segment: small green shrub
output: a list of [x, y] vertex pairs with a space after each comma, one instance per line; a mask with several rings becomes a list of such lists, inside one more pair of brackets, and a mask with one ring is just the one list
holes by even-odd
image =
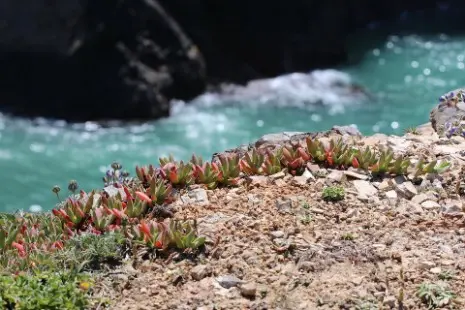
[[430, 309], [434, 309], [443, 307], [450, 303], [456, 296], [447, 286], [434, 283], [422, 283], [418, 288], [417, 295], [426, 306]]
[[329, 201], [339, 201], [344, 199], [345, 195], [345, 191], [343, 187], [341, 186], [330, 186], [323, 189], [323, 191], [322, 196], [324, 200]]
[[98, 270], [102, 268], [102, 265], [107, 264], [113, 265], [120, 263], [127, 246], [126, 239], [122, 233], [118, 231], [114, 231], [102, 235], [88, 234], [84, 234], [73, 237], [69, 240], [67, 245], [62, 251], [58, 251], [52, 254], [54, 259], [65, 268], [69, 268], [79, 270]]
[[37, 271], [32, 274], [27, 274], [23, 273], [16, 276], [8, 275], [0, 275], [0, 309], [30, 310], [32, 309], [63, 310], [75, 310], [86, 309], [89, 305], [89, 301], [87, 293], [90, 286], [89, 278], [87, 276], [70, 272], [41, 272]]

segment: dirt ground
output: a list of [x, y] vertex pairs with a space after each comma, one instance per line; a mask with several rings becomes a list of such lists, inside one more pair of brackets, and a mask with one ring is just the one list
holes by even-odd
[[[361, 181], [340, 172], [327, 171], [326, 175], [306, 180], [281, 173], [270, 177], [253, 177], [251, 183], [237, 188], [212, 190], [191, 189], [187, 196], [208, 196], [175, 202], [175, 218], [197, 218], [200, 235], [207, 236], [206, 252], [192, 258], [145, 261], [135, 267], [129, 263], [100, 277], [95, 291], [111, 300], [111, 309], [196, 309], [200, 310], [239, 309], [420, 309], [465, 309], [465, 217], [460, 196], [456, 194], [457, 173], [464, 161], [456, 160], [451, 172], [447, 172], [441, 180], [432, 182], [436, 187], [415, 186], [409, 193], [398, 188], [407, 179]], [[323, 201], [322, 192], [325, 186], [340, 185], [345, 188], [345, 198], [339, 202]], [[440, 143], [426, 134], [424, 142], [417, 142], [421, 137], [411, 137], [415, 147], [405, 149], [406, 153], [419, 150], [421, 145], [435, 153], [430, 145]], [[445, 152], [443, 146], [434, 157]]]

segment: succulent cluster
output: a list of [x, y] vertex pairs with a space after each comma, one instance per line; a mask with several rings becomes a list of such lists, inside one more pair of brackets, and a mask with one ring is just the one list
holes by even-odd
[[[173, 202], [178, 191], [195, 184], [203, 185], [208, 189], [213, 189], [219, 186], [233, 186], [238, 184], [241, 177], [251, 175], [271, 175], [286, 169], [291, 175], [299, 175], [303, 173], [310, 162], [330, 168], [344, 169], [352, 167], [368, 171], [375, 174], [388, 174], [395, 175], [406, 174], [411, 165], [410, 161], [401, 157], [396, 157], [391, 150], [374, 151], [368, 147], [360, 149], [340, 140], [332, 140], [327, 145], [319, 140], [308, 137], [304, 143], [293, 143], [274, 150], [252, 149], [241, 158], [237, 154], [220, 156], [218, 161], [205, 162], [202, 158], [194, 156], [187, 162], [175, 161], [173, 157], [161, 158], [158, 166], [136, 167], [136, 178], [128, 179], [129, 174], [121, 171], [122, 167], [119, 163], [113, 163], [104, 180], [105, 186], [111, 186], [119, 192], [111, 196], [105, 191], [94, 191], [87, 193], [81, 190], [76, 194], [79, 188], [76, 181], [71, 181], [67, 189], [74, 194], [58, 204], [51, 214], [29, 215], [16, 216], [6, 215], [0, 218], [0, 266], [17, 265], [19, 270], [36, 266], [47, 253], [62, 250], [74, 238], [88, 234], [95, 235], [104, 235], [114, 232], [122, 234], [128, 242], [167, 254], [173, 251], [195, 251], [204, 245], [205, 239], [197, 234], [195, 221], [181, 221], [170, 219], [171, 215], [162, 216], [158, 211]], [[449, 168], [450, 164], [446, 162], [439, 163], [434, 161], [426, 165], [422, 159], [416, 166], [415, 176], [427, 173], [439, 173]], [[60, 187], [54, 186], [53, 191], [59, 199]], [[15, 257], [3, 254], [14, 253]]]
[[[405, 159], [400, 156], [395, 156], [391, 149], [382, 150], [378, 152], [371, 149], [368, 146], [364, 149], [360, 149], [351, 145], [344, 143], [342, 139], [333, 140], [326, 146], [321, 141], [307, 137], [305, 145], [294, 143], [280, 148], [274, 152], [268, 150], [262, 151], [254, 149], [245, 154], [244, 158], [239, 160], [239, 167], [241, 172], [248, 175], [259, 174], [268, 175], [276, 173], [285, 168], [293, 175], [299, 175], [304, 171], [307, 163], [312, 162], [329, 168], [344, 169], [351, 167], [367, 171], [376, 174], [400, 175], [407, 174], [407, 170], [411, 167], [411, 163], [409, 159]], [[416, 175], [432, 172], [428, 170], [417, 169]]]

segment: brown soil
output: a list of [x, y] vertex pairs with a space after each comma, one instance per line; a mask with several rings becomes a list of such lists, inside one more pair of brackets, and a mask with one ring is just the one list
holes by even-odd
[[[207, 236], [206, 252], [189, 259], [145, 261], [135, 267], [129, 264], [100, 277], [96, 289], [97, 294], [111, 299], [111, 309], [290, 309], [428, 309], [418, 295], [420, 285], [427, 283], [448, 287], [457, 297], [438, 296], [443, 305], [438, 305], [437, 309], [465, 309], [463, 302], [465, 295], [465, 220], [464, 213], [447, 213], [425, 209], [405, 198], [390, 202], [382, 195], [374, 195], [366, 199], [360, 198], [351, 180], [341, 180], [346, 192], [344, 200], [337, 202], [327, 202], [321, 198], [323, 188], [331, 182], [328, 178], [319, 178], [305, 184], [288, 175], [281, 178], [256, 177], [248, 187], [244, 185], [237, 188], [207, 191], [209, 203], [205, 205], [177, 202], [175, 218], [198, 218], [199, 234]], [[224, 276], [232, 276], [230, 289], [225, 281]], [[445, 176], [442, 183], [446, 183], [451, 174]], [[452, 186], [446, 191], [451, 195]]]

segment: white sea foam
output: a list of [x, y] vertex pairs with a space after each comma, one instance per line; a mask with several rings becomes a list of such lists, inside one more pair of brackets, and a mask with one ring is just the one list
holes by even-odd
[[[309, 73], [293, 73], [265, 79], [253, 80], [243, 86], [229, 84], [222, 87], [222, 91], [218, 92], [208, 92], [199, 96], [192, 102], [195, 107], [211, 107], [217, 105], [230, 105], [247, 104], [248, 106], [259, 105], [264, 105], [282, 107], [297, 107], [306, 108], [321, 105], [326, 106], [335, 113], [344, 112], [343, 106], [360, 103], [366, 99], [366, 95], [361, 88], [357, 88], [349, 74], [337, 70], [329, 69], [327, 70], [316, 70]], [[173, 114], [184, 113], [187, 105], [181, 101], [173, 101], [173, 105], [172, 110]]]

